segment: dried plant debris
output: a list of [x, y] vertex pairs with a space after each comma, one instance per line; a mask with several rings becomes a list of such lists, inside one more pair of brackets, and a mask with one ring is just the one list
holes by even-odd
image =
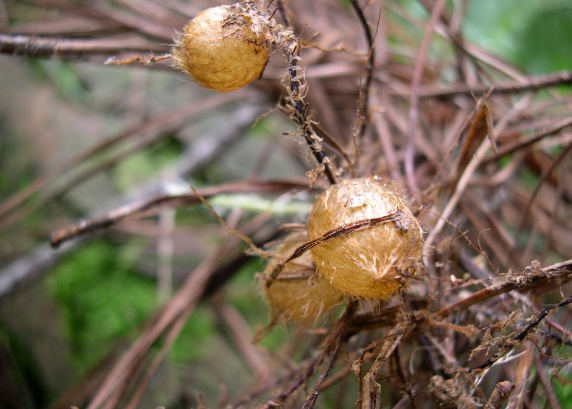
[[[134, 236], [156, 244], [158, 270], [169, 272], [176, 257], [201, 259], [197, 267], [186, 265], [174, 296], [128, 339], [56, 402], [52, 407], [138, 408], [167, 354], [200, 300], [219, 317], [233, 336], [223, 335], [241, 364], [207, 364], [205, 369], [228, 393], [224, 400], [210, 395], [196, 405], [228, 408], [321, 407], [324, 393], [340, 407], [377, 408], [565, 408], [571, 407], [572, 339], [572, 118], [570, 113], [572, 70], [532, 75], [474, 42], [475, 9], [494, 2], [398, 1], [350, 1], [350, 8], [335, 0], [312, 2], [302, 0], [244, 1], [221, 6], [220, 2], [134, 1], [62, 2], [64, 1], [0, 1], [0, 53], [23, 57], [64, 59], [70, 62], [121, 65], [123, 70], [171, 73], [172, 81], [157, 101], [139, 98], [149, 90], [140, 83], [134, 97], [119, 92], [115, 101], [83, 106], [120, 106], [113, 116], [140, 103], [159, 104], [184, 89], [180, 108], [147, 118], [147, 112], [127, 112], [142, 121], [115, 135], [89, 135], [99, 142], [63, 162], [52, 158], [36, 166], [43, 174], [7, 192], [0, 191], [0, 258], [10, 263], [0, 269], [0, 298], [51, 269], [65, 252], [82, 246], [99, 233], [119, 244]], [[108, 200], [94, 190], [95, 206], [78, 220], [74, 193], [91, 190], [90, 178], [108, 174], [135, 153], [144, 155], [167, 137], [181, 145], [169, 174], [177, 183], [165, 182], [164, 168], [157, 169], [156, 178]], [[248, 309], [225, 309], [236, 285], [231, 279], [254, 255], [266, 259], [251, 280], [247, 301], [253, 303], [258, 289], [267, 303], [262, 318], [248, 316]], [[209, 201], [220, 195], [249, 194], [257, 209], [235, 202], [227, 215]], [[44, 121], [27, 141], [48, 133], [58, 153], [70, 151], [56, 136], [70, 133]], [[517, 10], [557, 9], [565, 16], [572, 10], [565, 1], [521, 2]], [[34, 243], [42, 232], [52, 230], [51, 242], [60, 252], [21, 249], [19, 243]], [[261, 211], [260, 203], [287, 202], [295, 196], [300, 214]], [[178, 208], [200, 212], [200, 223], [173, 215]], [[93, 112], [94, 129], [108, 129], [108, 120], [102, 112]], [[194, 368], [181, 367], [181, 372], [196, 380]], [[189, 390], [182, 388], [177, 398], [188, 403]], [[277, 343], [279, 337], [283, 343], [261, 353], [261, 345]], [[195, 181], [217, 181], [194, 191]], [[196, 84], [225, 94], [211, 95]], [[39, 110], [35, 97], [26, 110]], [[220, 170], [232, 163], [232, 177]], [[47, 115], [58, 115], [43, 102]], [[247, 341], [257, 332], [255, 347]], [[216, 349], [211, 355], [227, 361]]]

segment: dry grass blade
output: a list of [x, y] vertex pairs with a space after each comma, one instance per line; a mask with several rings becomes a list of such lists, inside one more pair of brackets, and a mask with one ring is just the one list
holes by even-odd
[[483, 409], [500, 409], [504, 403], [508, 398], [512, 392], [514, 388], [514, 384], [508, 381], [502, 381], [497, 384], [494, 389], [489, 399], [485, 405]]
[[526, 384], [530, 374], [534, 360], [534, 356], [536, 353], [536, 347], [532, 341], [526, 341], [523, 345], [523, 354], [519, 360], [517, 365], [514, 385], [514, 389], [510, 397], [506, 407], [508, 409], [523, 409], [526, 395]]

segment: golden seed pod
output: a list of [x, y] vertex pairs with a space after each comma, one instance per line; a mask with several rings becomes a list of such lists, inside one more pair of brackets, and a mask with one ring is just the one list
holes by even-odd
[[238, 3], [230, 6], [220, 6], [207, 9], [200, 13], [184, 27], [183, 32], [173, 48], [175, 66], [183, 71], [201, 86], [221, 92], [229, 92], [240, 88], [251, 82], [262, 74], [268, 57], [266, 36], [268, 24], [267, 20], [255, 10], [243, 6]]
[[[300, 257], [287, 263], [284, 267], [277, 280], [273, 281], [270, 288], [264, 286], [265, 298], [270, 310], [272, 320], [284, 324], [291, 322], [296, 322], [305, 326], [309, 326], [313, 324], [322, 316], [332, 308], [342, 303], [345, 297], [340, 291], [330, 285], [328, 281], [318, 276], [313, 265], [311, 256], [309, 251]], [[277, 253], [284, 259], [290, 256], [296, 248], [305, 242], [299, 235], [294, 234], [288, 236], [283, 244], [278, 248]], [[273, 260], [268, 263], [264, 271], [264, 277], [267, 278], [278, 263]]]
[[400, 209], [412, 222], [407, 232], [398, 229], [393, 222], [383, 223], [316, 246], [310, 250], [318, 272], [335, 287], [352, 296], [373, 300], [388, 299], [399, 290], [405, 279], [400, 273], [415, 274], [416, 268], [420, 261], [423, 244], [422, 230], [402, 194], [392, 186], [383, 183], [376, 177], [347, 180], [332, 186], [319, 197], [312, 209], [308, 222], [308, 240], [316, 239], [328, 231], [360, 220], [383, 217]]

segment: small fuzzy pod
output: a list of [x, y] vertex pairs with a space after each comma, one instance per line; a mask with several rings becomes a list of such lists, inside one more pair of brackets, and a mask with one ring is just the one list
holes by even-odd
[[312, 240], [320, 237], [328, 231], [360, 220], [383, 217], [400, 209], [412, 222], [407, 232], [399, 230], [392, 221], [347, 235], [319, 245], [311, 249], [312, 256], [319, 274], [330, 281], [332, 285], [351, 296], [373, 300], [389, 300], [407, 280], [399, 273], [415, 274], [421, 258], [423, 245], [422, 230], [417, 220], [409, 208], [407, 202], [401, 193], [392, 186], [383, 183], [376, 177], [347, 180], [332, 186], [319, 197], [313, 207], [308, 220], [308, 239]]
[[228, 6], [220, 6], [207, 9], [199, 14], [185, 26], [172, 51], [176, 67], [183, 71], [197, 83], [201, 86], [221, 92], [229, 92], [241, 88], [261, 76], [267, 62], [268, 54], [268, 45], [266, 39], [266, 34], [268, 30], [268, 22], [256, 9], [238, 4]]
[[[334, 307], [342, 303], [345, 298], [342, 292], [331, 286], [329, 281], [318, 276], [315, 271], [310, 253], [308, 252], [300, 257], [286, 264], [279, 277], [283, 278], [307, 274], [310, 270], [310, 277], [293, 280], [275, 280], [269, 288], [264, 285], [265, 298], [270, 310], [272, 320], [284, 324], [293, 322], [306, 326], [312, 325], [322, 316]], [[305, 242], [299, 235], [291, 235], [286, 238], [284, 243], [277, 249], [277, 253], [284, 259], [290, 256], [297, 247]], [[268, 263], [264, 271], [264, 278], [268, 277], [278, 263], [273, 260]]]

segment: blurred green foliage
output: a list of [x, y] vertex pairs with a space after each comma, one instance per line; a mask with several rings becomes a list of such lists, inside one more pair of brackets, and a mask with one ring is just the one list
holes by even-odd
[[89, 244], [71, 255], [57, 267], [50, 278], [50, 289], [61, 307], [66, 325], [65, 330], [74, 350], [73, 363], [81, 373], [98, 362], [108, 351], [110, 346], [146, 317], [156, 306], [156, 291], [153, 281], [132, 273], [131, 269], [140, 251], [137, 245], [114, 246], [103, 241], [97, 241]]
[[[50, 288], [62, 310], [66, 325], [65, 331], [73, 347], [74, 355], [70, 357], [78, 372], [83, 373], [105, 356], [113, 345], [152, 313], [157, 306], [157, 294], [154, 281], [134, 272], [134, 264], [142, 249], [137, 244], [129, 243], [118, 246], [101, 240], [90, 243], [70, 256], [56, 268], [50, 279]], [[171, 357], [178, 363], [183, 364], [203, 356], [208, 347], [208, 340], [214, 329], [213, 321], [210, 313], [206, 309], [199, 307], [194, 312], [171, 351]]]
[[154, 176], [167, 166], [174, 163], [184, 148], [183, 144], [173, 135], [167, 132], [161, 142], [149, 148], [140, 151], [119, 162], [114, 169], [114, 179], [119, 191], [124, 192], [144, 182]]
[[554, 389], [559, 401], [562, 405], [562, 407], [572, 407], [572, 374], [568, 372], [567, 376], [563, 376], [559, 377], [565, 382], [561, 382], [557, 380], [553, 381], [553, 385]]
[[[228, 298], [231, 303], [245, 318], [252, 328], [261, 328], [270, 322], [270, 315], [262, 295], [262, 291], [258, 291], [259, 284], [253, 278], [255, 273], [264, 271], [265, 260], [256, 259], [247, 265], [236, 274], [230, 281], [227, 287], [227, 292]], [[271, 351], [275, 351], [287, 338], [288, 334], [285, 328], [277, 326], [266, 336], [261, 340], [260, 345]]]
[[561, 70], [572, 70], [572, 2], [568, 0], [536, 0], [532, 1], [510, 0], [474, 0], [469, 2], [469, 6], [464, 30], [464, 34], [467, 38], [515, 64], [530, 74], [541, 74]]

